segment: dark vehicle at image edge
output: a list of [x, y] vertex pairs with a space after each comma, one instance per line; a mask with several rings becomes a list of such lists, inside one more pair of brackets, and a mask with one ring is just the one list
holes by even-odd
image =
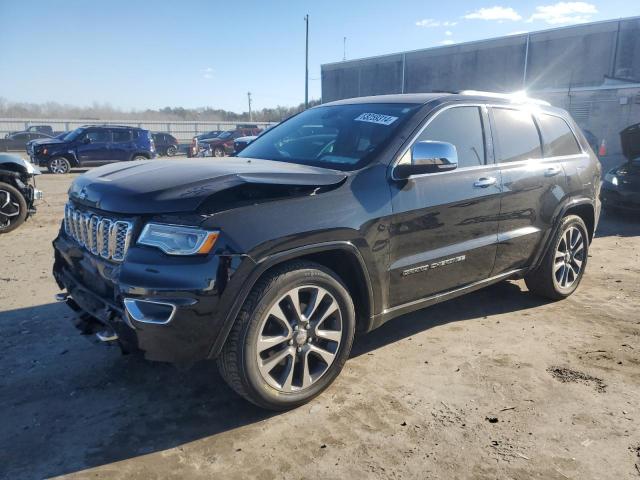
[[72, 131], [62, 138], [52, 138], [45, 141], [38, 141], [29, 146], [29, 153], [33, 163], [48, 168], [49, 172], [57, 174], [66, 174], [74, 167], [98, 166], [113, 162], [150, 159], [156, 156], [154, 143], [151, 133], [147, 130], [134, 127], [111, 125], [86, 125]]
[[31, 164], [17, 155], [0, 153], [0, 234], [7, 233], [17, 228], [36, 212], [35, 201], [43, 198], [43, 192], [35, 188], [35, 176], [40, 175], [40, 171]]
[[126, 351], [142, 350], [148, 359], [186, 364], [202, 359], [216, 359], [223, 377], [235, 391], [257, 405], [275, 410], [299, 406], [324, 390], [337, 376], [348, 357], [356, 329], [365, 333], [398, 316], [506, 279], [523, 278], [532, 292], [557, 300], [569, 295], [577, 288], [587, 263], [588, 248], [599, 218], [600, 164], [568, 113], [535, 101], [519, 103], [503, 96], [476, 93], [452, 94], [439, 93], [367, 97], [329, 103], [300, 113], [262, 135], [234, 158], [149, 162], [101, 167], [79, 177], [72, 184], [61, 232], [55, 240], [54, 276], [63, 293], [57, 296], [78, 313], [76, 324], [82, 332], [119, 345]]
[[609, 171], [605, 176], [601, 192], [602, 203], [605, 209], [616, 210], [640, 211], [640, 123], [629, 126], [620, 132], [622, 151], [627, 160], [625, 164], [616, 167]]

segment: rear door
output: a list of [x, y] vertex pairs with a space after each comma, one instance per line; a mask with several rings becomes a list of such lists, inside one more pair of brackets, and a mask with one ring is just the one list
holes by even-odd
[[120, 161], [129, 161], [134, 148], [131, 129], [121, 128], [116, 129], [111, 129], [112, 140], [109, 147], [111, 154], [110, 153], [111, 160]]
[[[488, 118], [485, 107], [481, 105], [457, 105], [445, 107], [430, 117], [422, 131], [413, 142], [428, 140], [449, 142], [456, 147], [459, 163], [456, 170], [416, 176], [404, 181], [392, 181], [391, 186], [393, 214], [390, 239], [390, 284], [389, 301], [392, 308], [487, 278], [492, 270], [495, 258], [501, 187], [499, 172], [493, 161], [490, 138], [487, 134]], [[410, 149], [402, 155], [399, 163], [411, 162]]]
[[498, 245], [495, 265], [492, 275], [496, 275], [530, 265], [540, 243], [545, 237], [551, 225], [554, 213], [566, 193], [566, 179], [561, 158], [553, 155], [543, 157], [542, 139], [539, 127], [531, 110], [526, 108], [495, 106], [490, 109], [491, 126], [496, 155], [496, 160], [501, 172], [504, 192], [502, 197], [498, 233]]

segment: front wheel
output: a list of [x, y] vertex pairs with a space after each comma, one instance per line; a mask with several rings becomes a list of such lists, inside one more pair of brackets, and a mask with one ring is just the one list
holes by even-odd
[[549, 250], [545, 255], [537, 269], [525, 276], [525, 283], [531, 292], [555, 300], [564, 299], [573, 293], [577, 288], [583, 276], [588, 261], [589, 236], [585, 223], [578, 215], [569, 215], [564, 217]]
[[19, 227], [25, 221], [27, 213], [27, 204], [25, 199], [21, 192], [11, 185], [0, 181], [0, 234], [9, 232]]
[[336, 274], [322, 266], [311, 262], [292, 262], [276, 269], [257, 282], [242, 308], [217, 361], [222, 377], [237, 393], [258, 406], [273, 410], [283, 410], [296, 407], [309, 401], [328, 387], [339, 374], [350, 353], [355, 330], [355, 313], [353, 303], [348, 291]]
[[68, 159], [63, 157], [55, 157], [48, 161], [47, 167], [50, 173], [57, 174], [65, 174], [69, 173], [71, 169], [71, 165]]
[[217, 146], [219, 147], [215, 147], [213, 151], [213, 156], [216, 157], [224, 157], [225, 155], [225, 151], [223, 147]]

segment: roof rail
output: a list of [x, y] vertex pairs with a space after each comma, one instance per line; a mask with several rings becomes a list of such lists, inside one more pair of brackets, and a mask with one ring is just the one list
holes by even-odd
[[528, 103], [547, 106], [552, 106], [549, 102], [544, 100], [528, 97], [525, 91], [520, 91], [508, 94], [504, 93], [489, 92], [474, 90], [463, 90], [458, 92], [458, 94], [463, 95], [484, 96], [508, 100], [514, 103]]

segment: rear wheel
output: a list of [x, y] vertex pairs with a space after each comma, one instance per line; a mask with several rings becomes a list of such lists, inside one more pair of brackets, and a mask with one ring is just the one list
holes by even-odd
[[133, 156], [132, 161], [148, 160], [148, 158], [146, 156], [142, 155], [134, 155], [134, 158]]
[[177, 148], [174, 146], [169, 146], [166, 151], [166, 155], [170, 157], [176, 155], [177, 153]]
[[25, 221], [27, 213], [27, 204], [25, 199], [21, 192], [11, 185], [0, 181], [0, 234], [9, 232], [19, 227]]
[[350, 352], [355, 330], [355, 314], [352, 300], [346, 288], [335, 274], [322, 266], [309, 262], [293, 262], [276, 269], [258, 282], [243, 305], [218, 361], [218, 367], [223, 377], [232, 388], [243, 397], [261, 407], [274, 410], [294, 408], [307, 402], [327, 388], [339, 374]]
[[65, 174], [69, 173], [71, 169], [71, 165], [68, 159], [61, 157], [55, 157], [48, 161], [47, 167], [50, 173], [57, 174]]
[[534, 271], [525, 276], [525, 282], [531, 292], [555, 300], [566, 298], [574, 292], [580, 283], [586, 267], [588, 258], [589, 238], [587, 229], [583, 220], [574, 214], [564, 217], [549, 250], [545, 255], [539, 267]]

